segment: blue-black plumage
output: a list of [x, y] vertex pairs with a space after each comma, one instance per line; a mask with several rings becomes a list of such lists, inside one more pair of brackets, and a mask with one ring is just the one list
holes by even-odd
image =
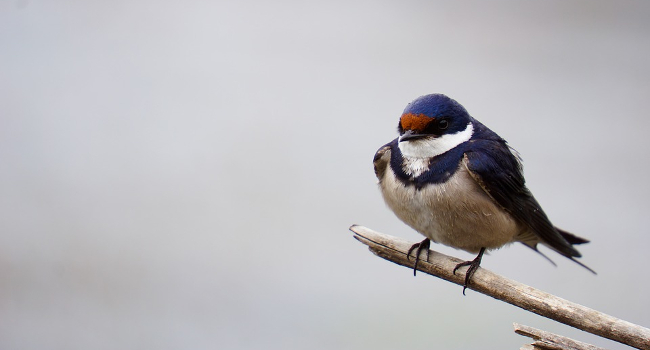
[[422, 249], [428, 249], [429, 240], [478, 254], [474, 260], [460, 264], [455, 268], [469, 265], [465, 281], [465, 289], [473, 273], [478, 267], [485, 250], [494, 249], [513, 242], [520, 242], [538, 252], [537, 245], [541, 243], [593, 272], [590, 268], [575, 260], [580, 254], [573, 245], [589, 242], [554, 226], [526, 186], [519, 157], [500, 136], [470, 116], [464, 107], [454, 100], [442, 94], [432, 94], [420, 97], [406, 106], [398, 125], [399, 137], [380, 148], [374, 158], [375, 171], [384, 200], [399, 218], [427, 238], [422, 242], [413, 246], [412, 251], [417, 247], [415, 269]]

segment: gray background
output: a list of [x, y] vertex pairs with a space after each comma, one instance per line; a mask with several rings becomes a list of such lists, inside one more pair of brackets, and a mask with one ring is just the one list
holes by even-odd
[[[372, 256], [347, 230], [353, 222], [414, 241], [422, 237], [401, 223], [381, 201], [371, 163], [375, 150], [395, 137], [398, 118], [406, 104], [420, 95], [441, 91], [458, 100], [476, 117], [509, 141], [523, 155], [528, 184], [555, 224], [593, 241], [582, 248], [583, 262], [598, 271], [597, 277], [547, 249], [557, 268], [518, 243], [486, 256], [482, 266], [500, 274], [635, 323], [650, 327], [648, 267], [649, 155], [647, 102], [650, 89], [650, 4], [641, 1], [451, 2], [407, 1], [324, 2], [62, 1], [0, 1], [0, 349], [515, 349], [528, 340], [511, 332], [515, 321], [615, 349], [626, 347], [558, 324], [471, 291], [463, 298], [460, 287], [422, 274], [413, 279], [411, 271]], [[470, 254], [437, 245], [432, 248], [469, 260]]]

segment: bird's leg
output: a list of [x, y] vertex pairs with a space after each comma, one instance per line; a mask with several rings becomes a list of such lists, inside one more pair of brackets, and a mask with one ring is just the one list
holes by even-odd
[[465, 295], [465, 291], [467, 287], [472, 276], [478, 268], [480, 266], [481, 260], [486, 248], [482, 247], [477, 256], [471, 261], [467, 261], [457, 264], [453, 271], [454, 276], [459, 268], [463, 266], [469, 266], [468, 271], [467, 269], [463, 289], [463, 295]]
[[419, 261], [420, 253], [426, 248], [427, 260], [428, 263], [429, 257], [430, 239], [426, 238], [422, 242], [412, 245], [407, 254], [407, 259], [410, 260], [410, 258], [411, 252], [417, 248], [416, 254], [415, 257], [414, 272], [414, 276], [416, 275], [417, 267]]

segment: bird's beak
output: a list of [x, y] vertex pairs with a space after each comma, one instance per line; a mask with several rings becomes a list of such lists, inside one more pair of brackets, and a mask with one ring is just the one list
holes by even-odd
[[426, 137], [430, 135], [425, 134], [416, 134], [414, 131], [410, 130], [406, 130], [399, 138], [399, 142], [410, 141], [420, 139]]

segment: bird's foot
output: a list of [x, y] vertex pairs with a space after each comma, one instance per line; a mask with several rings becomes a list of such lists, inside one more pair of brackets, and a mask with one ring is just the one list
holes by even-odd
[[479, 267], [484, 253], [486, 248], [481, 248], [480, 252], [473, 260], [464, 262], [457, 264], [453, 271], [454, 275], [459, 268], [465, 266], [469, 266], [466, 272], [465, 279], [463, 287], [463, 295], [465, 295], [465, 291], [467, 288], [470, 280], [473, 275]]
[[417, 249], [416, 252], [415, 257], [414, 272], [414, 276], [416, 275], [417, 267], [419, 260], [420, 255], [422, 251], [426, 249], [426, 256], [427, 256], [426, 260], [428, 263], [429, 257], [430, 240], [427, 238], [422, 241], [411, 246], [407, 253], [407, 259], [410, 260], [410, 256], [413, 250]]

